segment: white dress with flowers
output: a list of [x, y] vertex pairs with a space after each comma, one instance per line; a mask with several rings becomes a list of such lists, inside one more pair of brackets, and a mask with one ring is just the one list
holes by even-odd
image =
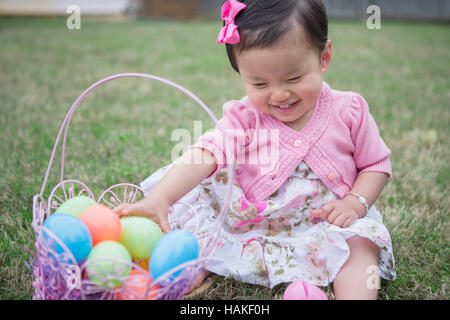
[[[231, 204], [224, 221], [214, 258], [207, 264], [207, 269], [216, 274], [232, 277], [241, 281], [273, 287], [280, 283], [304, 280], [318, 286], [327, 286], [335, 277], [350, 255], [350, 250], [346, 240], [356, 235], [370, 239], [381, 248], [379, 260], [379, 273], [381, 277], [390, 280], [395, 279], [394, 260], [390, 235], [383, 223], [380, 214], [373, 205], [365, 217], [346, 228], [341, 228], [324, 221], [320, 221], [310, 216], [309, 211], [339, 197], [327, 188], [305, 163], [301, 162], [291, 175], [276, 192], [260, 203], [253, 204], [248, 202], [239, 186], [234, 183]], [[183, 228], [197, 227], [197, 235], [204, 235], [212, 230], [224, 201], [229, 177], [226, 170], [222, 170], [205, 180], [184, 197], [182, 201], [189, 203], [197, 210], [198, 217], [192, 216], [186, 219], [186, 207], [179, 205], [174, 206], [173, 221], [183, 221]], [[167, 166], [159, 170], [142, 182], [141, 186], [146, 196], [171, 166]], [[173, 222], [172, 228], [179, 227]]]

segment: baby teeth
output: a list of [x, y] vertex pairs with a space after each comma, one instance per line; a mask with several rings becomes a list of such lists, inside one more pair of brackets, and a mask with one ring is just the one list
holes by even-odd
[[292, 105], [289, 104], [287, 105], [278, 106], [282, 109], [286, 109], [290, 107]]

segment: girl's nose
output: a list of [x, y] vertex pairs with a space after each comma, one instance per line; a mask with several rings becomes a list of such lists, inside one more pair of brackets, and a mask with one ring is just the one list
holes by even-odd
[[290, 91], [283, 88], [277, 88], [273, 90], [271, 96], [271, 100], [276, 103], [282, 103], [288, 101], [291, 96], [291, 95]]

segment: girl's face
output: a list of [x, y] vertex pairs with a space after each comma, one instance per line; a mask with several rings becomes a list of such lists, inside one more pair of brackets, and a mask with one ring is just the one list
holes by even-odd
[[322, 89], [322, 78], [332, 57], [331, 41], [328, 42], [320, 57], [316, 51], [309, 46], [307, 41], [282, 41], [272, 48], [262, 49], [257, 48], [246, 50], [236, 55], [237, 64], [249, 98], [252, 103], [259, 111], [271, 115], [296, 130], [303, 128], [313, 111]]

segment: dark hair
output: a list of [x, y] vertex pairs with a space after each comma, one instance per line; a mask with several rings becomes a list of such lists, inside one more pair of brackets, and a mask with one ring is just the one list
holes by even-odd
[[309, 41], [313, 48], [317, 48], [320, 54], [325, 47], [328, 39], [328, 21], [325, 7], [321, 0], [241, 0], [241, 2], [247, 5], [247, 8], [239, 12], [235, 19], [240, 37], [240, 42], [234, 45], [226, 44], [227, 53], [232, 66], [238, 73], [239, 71], [236, 61], [235, 51], [241, 52], [253, 48], [267, 48], [276, 44], [278, 40], [289, 33], [296, 23], [303, 28]]

